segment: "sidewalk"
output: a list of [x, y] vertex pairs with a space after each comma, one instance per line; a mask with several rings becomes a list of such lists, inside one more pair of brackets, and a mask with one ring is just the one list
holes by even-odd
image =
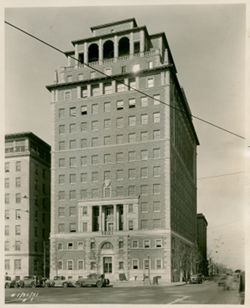
[[139, 280], [123, 281], [119, 281], [113, 282], [110, 284], [114, 287], [137, 287], [150, 286], [154, 287], [161, 286], [178, 286], [185, 285], [185, 282], [169, 282], [159, 279], [158, 284], [153, 284], [152, 280], [150, 285], [149, 280], [145, 281]]

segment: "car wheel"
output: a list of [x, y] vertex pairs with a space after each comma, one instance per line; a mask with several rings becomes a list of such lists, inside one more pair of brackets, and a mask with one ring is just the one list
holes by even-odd
[[99, 280], [99, 282], [98, 280], [96, 284], [98, 288], [101, 288], [103, 285], [103, 281]]
[[63, 287], [66, 288], [67, 288], [67, 283], [63, 283]]

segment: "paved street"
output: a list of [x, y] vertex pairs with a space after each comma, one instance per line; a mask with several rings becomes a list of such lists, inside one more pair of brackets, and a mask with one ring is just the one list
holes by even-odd
[[99, 289], [95, 288], [41, 288], [33, 289], [29, 288], [23, 289], [6, 289], [6, 303], [13, 303], [27, 304], [43, 303], [80, 304], [239, 304], [239, 296], [237, 290], [225, 291], [213, 282], [205, 282], [200, 285], [187, 285], [171, 287], [161, 286], [130, 287], [104, 288]]

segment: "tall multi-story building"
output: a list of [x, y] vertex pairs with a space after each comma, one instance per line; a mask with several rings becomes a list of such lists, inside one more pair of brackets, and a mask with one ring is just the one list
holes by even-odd
[[9, 134], [5, 136], [5, 274], [14, 278], [22, 278], [29, 275], [48, 275], [49, 271], [49, 248], [50, 218], [50, 146], [42, 140], [32, 133], [28, 132], [23, 133]]
[[197, 216], [197, 243], [200, 256], [199, 268], [199, 272], [206, 276], [208, 275], [208, 269], [207, 250], [207, 229], [208, 223], [205, 217], [202, 213], [198, 213]]
[[198, 141], [193, 125], [188, 104], [176, 75], [176, 69], [167, 40], [164, 33], [150, 35], [145, 26], [139, 28], [134, 18], [92, 27], [92, 37], [73, 41], [73, 51], [64, 52], [68, 59], [67, 66], [62, 68], [56, 74], [55, 83], [46, 87], [52, 94], [54, 125], [54, 141], [52, 155], [52, 210], [51, 233], [51, 277], [58, 274], [74, 278], [93, 272], [103, 273], [113, 281], [120, 278], [137, 279], [147, 276], [159, 276], [168, 281], [176, 281], [191, 272], [193, 248], [196, 240], [196, 148]]

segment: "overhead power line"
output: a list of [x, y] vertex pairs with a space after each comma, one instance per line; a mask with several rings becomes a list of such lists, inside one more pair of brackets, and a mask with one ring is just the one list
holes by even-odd
[[[64, 51], [45, 41], [30, 33], [11, 23], [7, 21], [5, 21], [6, 24], [25, 34], [42, 43], [62, 54], [65, 56], [65, 52]], [[202, 118], [189, 113], [189, 116], [206, 124], [214, 127], [220, 130], [244, 140], [246, 138], [245, 137], [238, 134], [221, 126], [220, 126]], [[160, 103], [169, 107], [183, 113], [187, 113], [184, 110], [160, 100], [155, 98], [154, 97], [127, 84], [123, 82], [119, 79], [119, 82], [126, 86], [127, 87], [136, 91], [137, 92], [157, 101]], [[69, 55], [69, 57], [76, 61], [101, 74], [113, 80], [117, 80], [115, 77], [111, 76], [84, 62], [83, 64], [79, 59]]]
[[235, 175], [242, 174], [245, 172], [243, 171], [237, 171], [239, 172], [229, 173], [222, 174], [211, 176], [207, 176], [198, 178], [197, 180], [204, 180], [209, 179], [222, 177], [226, 176], [230, 176]]

